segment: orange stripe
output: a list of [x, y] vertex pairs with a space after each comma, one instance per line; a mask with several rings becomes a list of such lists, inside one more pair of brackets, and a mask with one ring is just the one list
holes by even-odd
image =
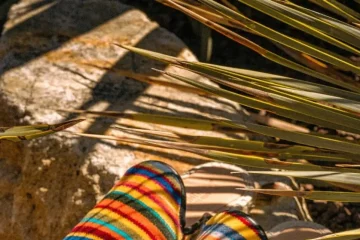
[[[136, 185], [144, 185], [146, 182], [146, 187], [150, 189], [155, 192], [159, 191], [164, 198], [168, 201], [170, 202], [171, 206], [176, 209], [179, 208], [179, 204], [177, 203], [172, 195], [160, 185], [155, 181], [149, 181], [149, 179], [145, 176], [137, 175], [136, 177], [132, 176], [128, 177], [123, 177], [124, 183], [129, 182], [134, 182], [138, 184]], [[113, 187], [111, 191], [115, 191], [120, 188], [121, 190], [122, 185], [120, 184], [114, 187]]]
[[[157, 237], [156, 239], [162, 239], [166, 240], [165, 236], [162, 233], [150, 220], [146, 218], [140, 213], [134, 209], [123, 203], [110, 199], [104, 199], [95, 207], [98, 208], [105, 208], [111, 207], [118, 210], [118, 212], [122, 213], [123, 215], [127, 216], [127, 219], [132, 219], [136, 221], [146, 227], [147, 230]], [[118, 221], [122, 218], [125, 218], [119, 215], [119, 219], [115, 219]]]
[[[84, 227], [88, 227], [96, 229], [101, 231], [109, 235], [115, 239], [120, 240], [125, 239], [122, 236], [112, 231], [108, 228], [104, 226], [95, 223], [89, 222], [83, 222], [85, 223], [81, 223], [75, 228], [79, 228], [75, 231], [78, 233], [79, 232], [83, 232], [80, 230]], [[83, 233], [87, 233], [91, 234], [91, 232], [85, 232]]]
[[171, 206], [170, 202], [164, 201], [168, 199], [162, 197], [162, 193], [154, 191], [146, 187], [141, 185], [135, 186], [136, 183], [129, 182], [117, 188], [116, 187], [116, 191], [124, 192], [133, 197], [137, 199], [141, 199], [142, 202], [146, 204], [151, 208], [155, 210], [161, 210], [156, 212], [173, 228], [177, 228], [180, 224], [178, 217], [176, 216], [176, 212], [179, 212], [179, 205]]
[[78, 237], [89, 238], [93, 240], [102, 240], [104, 239], [100, 238], [99, 237], [89, 233], [76, 232], [72, 232], [70, 233], [65, 237], [77, 236], [75, 237]]

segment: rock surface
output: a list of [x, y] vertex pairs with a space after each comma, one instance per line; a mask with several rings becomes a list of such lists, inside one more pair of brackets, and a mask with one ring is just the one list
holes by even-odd
[[[165, 69], [165, 65], [140, 57], [113, 45], [114, 42], [132, 45], [192, 60], [197, 60], [180, 40], [148, 19], [144, 13], [115, 1], [107, 0], [66, 0], [58, 1], [22, 0], [12, 7], [0, 43], [1, 60], [0, 65], [0, 126], [7, 126], [42, 122], [53, 123], [74, 117], [58, 112], [53, 109], [82, 109], [161, 113], [190, 116], [220, 116], [241, 121], [246, 117], [243, 110], [236, 105], [221, 99], [204, 97], [196, 94], [183, 92], [167, 87], [146, 84], [97, 67], [85, 67], [84, 63], [104, 67], [114, 67], [140, 73], [150, 73], [152, 68]], [[3, 209], [0, 213], [0, 239], [25, 240], [45, 239], [49, 240], [61, 239], [75, 224], [131, 165], [147, 159], [156, 159], [171, 162], [179, 171], [185, 171], [191, 165], [204, 161], [195, 156], [171, 150], [144, 147], [137, 145], [118, 144], [114, 142], [75, 137], [66, 133], [61, 133], [25, 143], [0, 142], [0, 205]], [[85, 131], [98, 134], [110, 133], [114, 131], [111, 127], [117, 121], [113, 119], [97, 119], [87, 121], [72, 129], [76, 131]], [[171, 67], [166, 67], [182, 75], [194, 77], [190, 73]], [[127, 120], [120, 120], [122, 125], [133, 125], [138, 124]], [[148, 124], [142, 124], [137, 126], [160, 129]]]
[[[250, 211], [251, 216], [261, 225], [263, 229], [267, 232], [273, 228], [285, 222], [302, 220], [303, 221], [313, 221], [309, 215], [304, 199], [299, 198], [285, 197], [281, 197], [262, 194], [259, 194], [255, 196], [254, 207]], [[256, 174], [252, 176], [258, 188], [266, 189], [289, 190], [297, 190], [298, 186], [296, 182], [287, 177], [279, 176], [272, 176]]]

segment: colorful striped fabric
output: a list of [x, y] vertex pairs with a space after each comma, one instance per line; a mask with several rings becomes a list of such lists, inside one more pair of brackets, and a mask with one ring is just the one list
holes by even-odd
[[202, 226], [196, 239], [199, 240], [267, 240], [266, 234], [258, 224], [251, 218], [247, 215], [239, 211], [233, 210], [229, 210], [220, 213], [214, 216], [207, 221], [205, 225]]
[[181, 179], [177, 173], [170, 167], [163, 163], [155, 161], [148, 161], [139, 164], [129, 169], [124, 176], [110, 191], [80, 222], [64, 240], [118, 240], [122, 239], [161, 240], [183, 239], [182, 231], [184, 226], [185, 196], [184, 187]]
[[164, 163], [153, 161], [148, 161], [139, 164], [129, 169], [122, 178], [110, 191], [81, 221], [64, 240], [120, 240], [124, 239], [128, 240], [132, 239], [137, 240], [176, 240], [185, 239], [208, 240], [267, 240], [265, 233], [250, 217], [239, 211], [231, 210], [220, 213], [212, 217], [206, 217], [202, 223], [195, 228], [195, 234], [184, 236], [186, 199], [185, 198], [185, 188], [179, 175], [169, 166]]

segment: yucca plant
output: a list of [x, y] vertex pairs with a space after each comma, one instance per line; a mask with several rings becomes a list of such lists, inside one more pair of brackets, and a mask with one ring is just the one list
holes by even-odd
[[51, 125], [47, 124], [31, 125], [22, 126], [6, 127], [0, 127], [0, 141], [5, 140], [16, 142], [27, 140], [29, 140], [41, 137], [61, 131], [73, 126], [78, 123], [84, 120], [82, 119], [73, 119], [75, 120], [71, 120], [64, 122], [60, 123]]
[[[254, 110], [265, 110], [283, 122], [316, 125], [342, 134], [324, 134], [307, 129], [301, 130], [285, 128], [281, 125], [269, 125], [250, 122], [235, 122], [228, 119], [202, 119], [135, 113], [76, 111], [91, 114], [120, 118], [129, 118], [139, 121], [198, 130], [226, 132], [247, 132], [267, 136], [268, 141], [241, 140], [236, 138], [222, 138], [206, 136], [195, 136], [187, 133], [179, 134], [138, 129], [131, 129], [136, 132], [145, 132], [154, 138], [142, 139], [84, 134], [84, 136], [177, 149], [197, 154], [212, 160], [262, 169], [251, 173], [320, 180], [347, 189], [342, 192], [334, 191], [308, 191], [252, 190], [261, 193], [284, 196], [294, 196], [317, 200], [352, 202], [360, 202], [360, 143], [356, 140], [347, 140], [344, 135], [358, 136], [360, 132], [360, 83], [355, 80], [355, 76], [360, 75], [360, 67], [356, 59], [360, 54], [360, 14], [354, 10], [335, 0], [310, 0], [314, 3], [338, 16], [338, 19], [304, 7], [288, 0], [237, 0], [313, 37], [332, 46], [326, 49], [310, 42], [286, 35], [246, 16], [235, 6], [228, 1], [200, 0], [195, 1], [175, 0], [158, 0], [159, 2], [179, 10], [214, 30], [247, 47], [269, 60], [317, 79], [316, 83], [273, 74], [198, 62], [189, 62], [178, 58], [128, 46], [121, 46], [131, 51], [196, 73], [218, 83], [219, 87], [181, 76], [171, 72], [162, 72], [171, 82], [152, 77], [126, 72], [121, 73], [136, 79], [154, 84], [161, 84], [177, 88], [181, 91], [188, 91], [208, 94], [228, 99]], [[249, 32], [272, 42], [293, 59], [286, 58], [255, 43], [239, 34], [239, 30]], [[318, 239], [360, 239], [360, 230], [352, 230]], [[286, 140], [286, 144], [277, 143], [275, 139]], [[160, 136], [163, 140], [153, 140]], [[308, 161], [295, 161], [302, 158]], [[178, 84], [179, 81], [188, 85]], [[339, 54], [340, 50], [346, 54]]]

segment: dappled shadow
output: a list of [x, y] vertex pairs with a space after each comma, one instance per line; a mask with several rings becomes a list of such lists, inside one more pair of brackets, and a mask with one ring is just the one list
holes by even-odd
[[7, 19], [7, 15], [11, 6], [17, 2], [19, 1], [17, 0], [7, 0], [0, 2], [0, 32], [2, 32], [3, 28], [4, 25]]
[[[116, 183], [109, 193], [88, 213], [78, 225], [74, 227], [73, 231], [83, 233], [85, 237], [91, 234], [104, 236], [107, 238], [112, 238], [116, 235], [130, 237], [136, 239], [143, 235], [139, 232], [143, 232], [155, 239], [161, 235], [169, 239], [174, 239], [181, 235], [181, 228], [184, 224], [184, 215], [186, 198], [184, 187], [179, 175], [167, 166], [156, 162], [144, 162], [128, 170], [123, 179]], [[108, 231], [105, 228], [116, 229], [113, 233]], [[131, 228], [127, 223], [131, 222]]]
[[[88, 156], [99, 142], [82, 138], [77, 141], [73, 141], [74, 146], [60, 146], [59, 139], [52, 139], [37, 145], [36, 153], [28, 153], [26, 160], [18, 155], [15, 166], [27, 164], [21, 176], [22, 181], [17, 189], [24, 188], [28, 196], [35, 196], [39, 186], [51, 190], [47, 195], [46, 204], [36, 204], [37, 209], [41, 207], [51, 213], [52, 218], [45, 214], [41, 220], [31, 223], [24, 223], [22, 218], [18, 220], [18, 225], [24, 227], [29, 233], [26, 237], [33, 239], [45, 238], [50, 239], [58, 239], [66, 233], [93, 205], [95, 201], [94, 197], [109, 190], [114, 180], [120, 176], [114, 172], [99, 171], [92, 166], [92, 162], [84, 167], [84, 162]], [[6, 52], [2, 52], [3, 59], [0, 64], [0, 74], [3, 76], [14, 69], [18, 69], [38, 59], [54, 52], [75, 39], [89, 33], [112, 20], [127, 14], [131, 14], [132, 8], [117, 5], [117, 1], [97, 1], [97, 6], [93, 5], [95, 1], [77, 1], [69, 0], [53, 1], [41, 1], [26, 8], [21, 5], [16, 6], [21, 13], [17, 16], [11, 16], [13, 26], [8, 25], [0, 43], [7, 46]], [[78, 108], [85, 109], [91, 108], [101, 102], [106, 102], [107, 110], [124, 111], [132, 108], [132, 103], [148, 88], [148, 84], [143, 84], [131, 79], [115, 77], [110, 73], [104, 73], [100, 79], [90, 79], [93, 84], [88, 84], [92, 96]], [[130, 39], [130, 43], [142, 48], [147, 41], [146, 48], [154, 50], [164, 50], [163, 53], [176, 56], [182, 52], [181, 44], [178, 48], [170, 48], [150, 45], [163, 30], [154, 26], [144, 37], [136, 40]], [[112, 57], [118, 59], [113, 66], [129, 69], [137, 73], [146, 60], [139, 56], [129, 53], [119, 57], [114, 52]], [[95, 120], [85, 131], [103, 134], [113, 124], [113, 118], [106, 121]], [[53, 66], [82, 78], [87, 77], [81, 72], [63, 63], [61, 58], [53, 62]], [[48, 166], [45, 171], [36, 170], [36, 174], [27, 174], [33, 169], [42, 168], [42, 161], [44, 156], [54, 159], [54, 163]], [[20, 206], [29, 217], [34, 217], [39, 210], [30, 210], [33, 205], [29, 205], [29, 209]], [[74, 198], [79, 189], [84, 192], [83, 199], [79, 196], [81, 204], [74, 204]], [[100, 181], [96, 183], [90, 177], [95, 174], [100, 177]], [[54, 84], [60, 79], [48, 79], [48, 85]], [[14, 116], [3, 116], [4, 122], [0, 125], [7, 124], [6, 119]], [[152, 64], [158, 68], [164, 69], [165, 65]], [[23, 196], [11, 190], [11, 194], [18, 196]], [[17, 94], [24, 89], [19, 89], [13, 94]], [[79, 158], [77, 149], [82, 151]], [[63, 116], [68, 119], [76, 116]], [[98, 185], [99, 189], [94, 188], [93, 185]], [[26, 79], [22, 81], [32, 81], [32, 79]], [[54, 100], [62, 97], [54, 96]], [[42, 105], [34, 101], [34, 105]], [[76, 8], [70, 9], [75, 3]], [[40, 149], [51, 148], [45, 151]], [[37, 178], [41, 175], [41, 181]], [[58, 206], [52, 208], [53, 204]], [[82, 144], [84, 140], [87, 144]], [[38, 101], [46, 101], [42, 99]], [[22, 114], [30, 114], [26, 112]]]
[[[35, 1], [31, 4], [22, 3], [15, 6], [12, 12], [16, 12], [16, 16], [9, 16], [11, 20], [7, 25], [1, 42], [8, 45], [11, 53], [3, 53], [5, 57], [1, 63], [1, 75], [44, 56], [48, 56], [70, 42], [108, 23], [112, 20], [131, 11], [132, 7], [119, 7], [116, 1], [106, 1], [102, 2], [94, 1], [46, 0], [41, 1]], [[110, 72], [106, 72], [99, 80], [92, 79], [76, 69], [62, 64], [61, 56], [51, 64], [61, 70], [85, 79], [93, 84], [79, 83], [91, 90], [91, 98], [77, 108], [86, 110], [92, 108], [100, 103], [106, 103], [105, 111], [116, 111], [123, 112], [129, 110], [151, 113], [166, 114], [206, 119], [202, 113], [209, 113], [229, 119], [236, 119], [241, 114], [228, 102], [213, 98], [214, 103], [227, 108], [227, 110], [210, 106], [199, 106], [197, 102], [178, 99], [171, 99], [145, 92], [148, 88], [147, 84], [138, 82], [134, 80], [117, 76]], [[177, 57], [183, 49], [179, 48], [168, 48], [149, 44], [160, 36], [162, 29], [155, 28], [132, 45], [143, 47]], [[135, 72], [144, 72], [143, 66], [144, 58], [131, 53], [127, 53], [110, 66], [119, 69], [129, 69]], [[103, 134], [115, 123], [116, 119], [97, 119], [85, 130], [90, 133]], [[87, 154], [92, 151], [97, 142], [91, 141], [83, 152]], [[152, 103], [141, 100], [139, 96], [147, 97], [153, 99]], [[79, 116], [76, 114], [70, 114], [64, 117], [69, 119]], [[169, 102], [169, 107], [156, 104], [159, 102]], [[156, 65], [157, 68], [164, 69], [166, 65]], [[237, 137], [235, 135], [228, 133], [228, 136]], [[82, 145], [83, 138], [77, 144]], [[133, 104], [137, 99], [139, 104]], [[95, 15], [93, 9], [97, 10]]]
[[[97, 1], [78, 1], [77, 8], [69, 9], [68, 4], [72, 6], [71, 1], [65, 0], [43, 0], [26, 6], [20, 5], [16, 5], [16, 12], [20, 14], [12, 19], [11, 23], [13, 26], [7, 29], [3, 37], [11, 46], [14, 51], [10, 57], [15, 57], [16, 61], [9, 61], [5, 58], [2, 62], [1, 75], [12, 69], [20, 67], [25, 64], [59, 48], [73, 39], [85, 34], [131, 10], [133, 8], [120, 6], [114, 1], [112, 6], [109, 2], [105, 3], [97, 2], [98, 11], [94, 14], [94, 6], [91, 5]], [[129, 79], [123, 80], [116, 91], [114, 91], [114, 82], [112, 74], [104, 74], [101, 79], [96, 81], [96, 85], [92, 89], [92, 97], [79, 108], [84, 109], [88, 109], [95, 105], [100, 101], [109, 103], [106, 110], [123, 111], [132, 107], [132, 103], [148, 86], [145, 84], [139, 84], [134, 88], [134, 80]], [[129, 53], [120, 58], [114, 66], [127, 69], [131, 68], [132, 71], [137, 72], [138, 65], [141, 65], [143, 58]], [[103, 134], [114, 121], [110, 120], [105, 125], [103, 121], [96, 121], [89, 127], [88, 131]], [[135, 45], [141, 47], [143, 42], [150, 41], [159, 35], [159, 28], [155, 28]], [[80, 72], [61, 65], [61, 58], [55, 65], [61, 69], [72, 73], [84, 77]], [[177, 55], [183, 50], [179, 48], [177, 52], [165, 52], [166, 54]], [[37, 40], [38, 38], [51, 39], [46, 43]], [[116, 95], [109, 94], [109, 92], [116, 92]], [[71, 115], [66, 118], [72, 118], [76, 116]], [[92, 151], [90, 146], [87, 152]], [[34, 37], [34, 41], [28, 39]], [[146, 44], [148, 48], [152, 44]]]
[[[9, 61], [5, 58], [2, 65], [2, 74], [12, 69], [17, 68], [42, 56], [48, 55], [77, 38], [90, 32], [118, 17], [131, 11], [131, 7], [125, 8], [117, 7], [115, 0], [113, 5], [107, 1], [93, 6], [96, 1], [75, 3], [76, 8], [69, 9], [69, 5], [73, 6], [70, 0], [48, 0], [40, 1], [25, 6], [19, 5], [15, 8], [18, 15], [11, 20], [12, 27], [8, 27], [3, 38], [11, 40], [6, 43], [11, 45], [14, 52], [11, 57], [15, 56], [16, 61]], [[109, 72], [105, 73], [100, 80], [91, 79], [76, 69], [63, 65], [61, 57], [52, 64], [62, 70], [78, 76], [92, 82], [93, 86], [81, 84], [91, 89], [91, 98], [81, 105], [79, 109], [89, 109], [100, 103], [106, 103], [105, 111], [116, 111], [123, 112], [127, 110], [154, 113], [166, 113], [171, 115], [203, 118], [202, 112], [211, 112], [216, 116], [220, 116], [230, 119], [236, 118], [238, 113], [230, 103], [217, 99], [213, 101], [233, 109], [233, 113], [209, 107], [201, 107], [195, 102], [188, 102], [180, 100], [171, 100], [152, 94], [144, 93], [149, 86], [144, 83], [140, 83], [128, 78], [124, 79]], [[157, 51], [170, 55], [178, 56], [183, 49], [168, 48], [149, 44], [161, 35], [161, 28], [155, 28], [136, 43], [135, 46]], [[144, 58], [128, 52], [120, 58], [117, 62], [112, 64], [113, 68], [131, 70], [135, 72], [144, 72], [143, 68]], [[103, 134], [115, 123], [115, 119], [97, 119], [85, 130], [90, 133]], [[150, 103], [144, 102], [139, 98], [138, 103], [142, 103], [141, 106], [133, 104], [140, 96], [149, 97], [155, 100]], [[158, 101], [171, 102], [171, 106], [178, 106], [174, 108], [155, 105]], [[91, 152], [97, 141], [92, 141], [85, 151], [87, 153]], [[196, 113], [190, 111], [186, 112], [178, 109], [199, 109]], [[65, 117], [68, 119], [76, 117], [76, 114], [71, 114]], [[166, 65], [156, 65], [157, 68], [164, 69]], [[93, 14], [94, 8], [98, 8], [97, 14]], [[41, 41], [44, 39], [50, 39], [50, 41]], [[34, 38], [33, 42], [28, 40]], [[81, 146], [83, 140], [79, 142]]]
[[[202, 214], [195, 218], [193, 214], [202, 211], [205, 213], [217, 213], [225, 211], [226, 203], [230, 199], [219, 198], [213, 194], [214, 187], [205, 186], [201, 189], [187, 186], [186, 183], [189, 179], [185, 176], [185, 183], [182, 182], [179, 175], [162, 164], [160, 165], [153, 165], [157, 162], [144, 162], [129, 169], [124, 177], [116, 183], [110, 191], [82, 220], [73, 230], [76, 234], [81, 232], [86, 236], [89, 234], [116, 234], [120, 232], [135, 238], [140, 230], [146, 232], [150, 230], [150, 226], [149, 221], [156, 226], [151, 234], [155, 234], [159, 229], [163, 233], [167, 233], [167, 229], [172, 228], [176, 236], [182, 235], [179, 227], [190, 226], [201, 218]], [[218, 187], [217, 192], [224, 196], [233, 192], [232, 187], [248, 183], [243, 179], [239, 178], [234, 181], [225, 187]], [[202, 199], [187, 201], [189, 194], [198, 193], [204, 195], [214, 195], [210, 197], [216, 202], [210, 204], [201, 202]], [[220, 177], [216, 179], [218, 181], [229, 180], [229, 178], [220, 174]], [[133, 222], [132, 228], [127, 225], [127, 221]], [[197, 177], [191, 177], [190, 181], [196, 181]], [[111, 228], [114, 232], [107, 231], [106, 228]], [[239, 227], [243, 226], [239, 223]], [[205, 181], [212, 181], [208, 179]]]
[[[202, 158], [198, 158], [194, 156], [191, 157], [187, 156], [182, 156], [177, 154], [171, 153], [161, 150], [163, 149], [158, 149], [151, 147], [147, 147], [149, 148], [139, 146], [135, 147], [127, 144], [123, 144], [119, 143], [118, 145], [114, 146], [109, 144], [109, 143], [102, 141], [103, 144], [108, 145], [113, 148], [126, 149], [124, 150], [138, 151], [144, 153], [162, 157], [174, 161], [180, 162], [192, 165], [197, 165], [208, 162], [208, 161]], [[145, 160], [147, 159], [142, 159]]]
[[[89, 13], [86, 8], [91, 9], [90, 3], [80, 1], [79, 9], [68, 9], [71, 1], [65, 0], [44, 0], [28, 5], [17, 5], [15, 9], [18, 15], [11, 20], [11, 24], [4, 32], [3, 38], [12, 38], [13, 34], [18, 39], [13, 39], [13, 45], [22, 44], [22, 55], [16, 56], [17, 61], [7, 63], [5, 67], [2, 71], [6, 71], [23, 65], [51, 51], [55, 50], [65, 44], [72, 39], [88, 32], [118, 16], [130, 10], [132, 7], [124, 8], [116, 8], [105, 10], [105, 6], [96, 14]], [[54, 39], [50, 44], [42, 44], [41, 42], [33, 43], [28, 37], [40, 37]], [[19, 39], [20, 32], [24, 39]], [[24, 51], [24, 48], [28, 48], [29, 51]]]
[[[69, 59], [62, 59], [62, 53], [72, 56], [73, 52], [82, 57], [91, 55], [90, 50], [96, 51], [97, 44], [102, 48], [110, 48], [109, 55], [102, 56], [111, 58], [111, 68], [131, 70], [136, 73], [149, 73], [151, 69], [143, 69], [153, 66], [159, 69], [166, 69], [166, 64], [152, 63], [144, 57], [127, 52], [120, 56], [115, 52], [119, 49], [107, 41], [106, 32], [97, 32], [98, 42], [82, 42], [78, 40], [85, 35], [95, 32], [107, 24], [112, 24], [113, 29], [107, 29], [115, 31], [127, 25], [114, 24], [113, 20], [131, 13], [132, 7], [119, 7], [116, 1], [103, 1], [43, 0], [27, 6], [23, 4], [15, 6], [16, 16], [10, 16], [11, 19], [1, 40], [1, 44], [7, 45], [6, 52], [2, 52], [3, 58], [0, 64], [1, 77], [8, 73], [30, 64], [43, 57], [57, 70], [68, 73], [71, 79], [66, 79], [70, 84], [75, 83], [82, 86], [90, 92], [89, 97], [80, 104], [74, 103], [77, 108], [86, 110], [95, 108], [100, 104], [106, 106], [100, 110], [109, 111], [132, 111], [163, 114], [201, 118], [206, 118], [205, 114], [234, 119], [241, 117], [234, 106], [228, 102], [218, 99], [213, 99], [210, 105], [202, 106], [197, 105], [195, 97], [188, 101], [179, 98], [170, 99], [147, 91], [151, 88], [147, 84], [117, 75], [110, 71], [105, 71], [100, 78], [93, 78], [81, 71], [82, 65], [69, 63]], [[43, 156], [56, 158], [58, 152], [65, 149], [69, 152], [64, 153], [42, 173], [41, 179], [49, 179], [54, 176], [67, 180], [55, 183], [48, 181], [42, 185], [50, 189], [49, 195], [59, 202], [57, 208], [68, 207], [67, 214], [60, 220], [67, 223], [55, 230], [50, 225], [44, 227], [44, 232], [53, 230], [52, 235], [69, 230], [69, 226], [78, 220], [79, 216], [93, 206], [95, 200], [92, 195], [98, 195], [109, 190], [114, 180], [120, 176], [114, 172], [99, 171], [90, 159], [89, 165], [84, 164], [87, 158], [99, 143], [108, 148], [120, 149], [154, 155], [190, 165], [204, 163], [204, 159], [186, 155], [178, 156], [174, 153], [168, 153], [166, 149], [153, 149], [144, 147], [125, 145], [110, 145], [102, 141], [80, 138], [71, 148], [58, 146], [58, 139], [52, 139], [51, 151], [47, 151], [42, 155], [29, 156], [27, 160], [33, 163], [32, 168], [39, 167]], [[176, 47], [167, 47], [166, 43], [176, 45], [157, 38], [165, 31], [154, 25], [143, 37], [136, 39], [120, 40], [138, 47], [161, 52], [173, 56], [180, 56], [185, 46], [179, 41]], [[110, 119], [97, 118], [83, 129], [88, 133], [105, 134], [116, 123], [116, 119]], [[63, 203], [70, 200], [79, 189], [85, 189], [87, 199], [85, 203], [73, 211], [71, 203]], [[32, 173], [23, 177], [25, 182], [38, 181]], [[37, 79], [26, 79], [30, 87], [25, 90], [31, 92]], [[38, 147], [37, 151], [41, 153], [40, 149], [45, 149], [50, 142], [42, 142]], [[46, 84], [53, 85], [60, 79], [48, 79]], [[66, 119], [77, 117], [77, 114], [63, 114]], [[99, 176], [100, 182], [92, 182], [91, 175]], [[71, 51], [64, 53], [63, 46], [72, 46]], [[31, 225], [27, 228], [40, 228], [41, 222]], [[60, 200], [60, 192], [65, 188], [67, 192]], [[63, 96], [52, 96], [57, 102]], [[145, 102], [142, 98], [152, 98], [151, 102]], [[36, 188], [28, 190], [35, 196]], [[38, 233], [34, 233], [30, 237], [36, 239]], [[83, 94], [72, 89], [72, 94]], [[35, 101], [34, 105], [47, 106]], [[95, 189], [91, 185], [97, 185], [100, 189]], [[88, 48], [76, 47], [82, 44]], [[164, 103], [168, 103], [170, 107], [164, 107]], [[48, 101], [43, 98], [36, 101]], [[25, 189], [27, 183], [21, 183]], [[75, 78], [70, 76], [77, 76], [81, 81]], [[67, 176], [59, 176], [64, 172]], [[31, 173], [31, 167], [26, 170]], [[76, 157], [79, 152], [81, 157]], [[31, 94], [27, 97], [31, 100]], [[22, 221], [19, 225], [25, 225]], [[25, 111], [24, 115], [30, 114]]]

